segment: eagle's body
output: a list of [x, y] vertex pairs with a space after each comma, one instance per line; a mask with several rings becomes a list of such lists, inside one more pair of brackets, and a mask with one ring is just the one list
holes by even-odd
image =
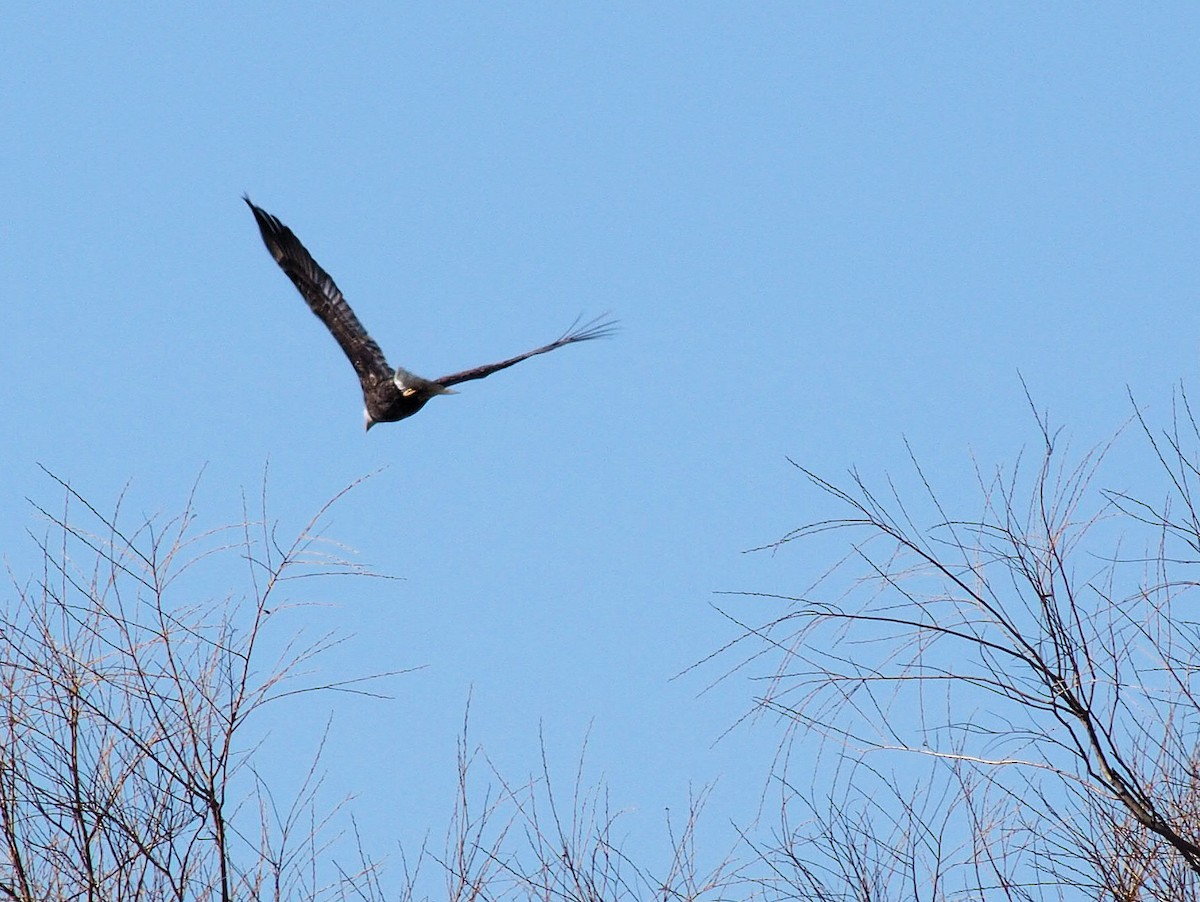
[[361, 384], [365, 406], [365, 420], [368, 431], [375, 423], [399, 421], [415, 414], [435, 395], [453, 393], [450, 387], [461, 382], [482, 378], [534, 356], [577, 342], [603, 337], [612, 333], [615, 323], [604, 319], [593, 320], [578, 328], [573, 327], [553, 342], [506, 360], [451, 374], [435, 380], [427, 380], [402, 369], [391, 368], [379, 346], [366, 331], [331, 278], [316, 262], [288, 227], [244, 197], [255, 218], [266, 246], [278, 264], [295, 285], [314, 313], [327, 327], [353, 365]]

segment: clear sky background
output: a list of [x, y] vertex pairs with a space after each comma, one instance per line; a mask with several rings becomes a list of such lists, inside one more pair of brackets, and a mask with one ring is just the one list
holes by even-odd
[[[1037, 436], [1019, 380], [1083, 446], [1107, 439], [1130, 415], [1127, 389], [1159, 410], [1198, 367], [1200, 14], [1193, 4], [265, 4], [15, 6], [5, 10], [0, 60], [2, 238], [0, 546], [18, 576], [35, 561], [25, 530], [42, 528], [25, 498], [52, 505], [62, 496], [40, 463], [107, 509], [127, 482], [129, 515], [178, 512], [201, 469], [198, 512], [205, 527], [239, 519], [241, 491], [257, 497], [268, 461], [269, 510], [287, 536], [346, 483], [383, 468], [328, 516], [324, 532], [397, 581], [297, 584], [291, 598], [328, 604], [284, 613], [276, 628], [350, 637], [321, 663], [320, 679], [423, 666], [387, 685], [393, 701], [324, 696], [273, 709], [268, 757], [285, 781], [334, 715], [326, 756], [330, 794], [360, 793], [353, 807], [369, 844], [381, 851], [443, 831], [454, 789], [454, 746], [470, 694], [473, 737], [514, 780], [538, 768], [538, 729], [566, 785], [589, 729], [588, 772], [605, 776], [634, 843], [652, 848], [666, 808], [685, 808], [690, 786], [717, 785], [708, 813], [715, 847], [754, 818], [779, 728], [765, 721], [719, 736], [753, 704], [752, 670], [703, 693], [721, 666], [671, 678], [737, 634], [711, 606], [718, 601], [752, 622], [773, 611], [718, 590], [802, 591], [833, 561], [796, 548], [771, 556], [742, 552], [838, 510], [808, 487], [785, 457], [834, 478], [855, 466], [871, 479], [906, 467], [908, 441], [948, 499], [974, 497], [973, 463], [1010, 460]], [[619, 316], [620, 335], [539, 358], [433, 401], [416, 418], [363, 433], [357, 380], [340, 351], [263, 249], [242, 192], [290, 225], [342, 289], [393, 363], [430, 377], [513, 354], [553, 338], [581, 312]]]

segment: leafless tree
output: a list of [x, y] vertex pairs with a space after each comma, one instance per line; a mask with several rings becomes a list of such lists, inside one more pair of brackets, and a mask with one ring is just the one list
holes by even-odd
[[1181, 390], [1166, 429], [1156, 432], [1135, 405], [1135, 417], [1165, 486], [1157, 502], [1141, 491], [1103, 489], [1112, 444], [1074, 458], [1040, 414], [1037, 459], [978, 476], [978, 502], [966, 516], [943, 501], [915, 461], [915, 492], [888, 480], [883, 494], [854, 472], [844, 488], [801, 468], [803, 474], [847, 513], [800, 528], [768, 547], [774, 551], [803, 539], [828, 554], [827, 540], [851, 533], [850, 553], [802, 594], [766, 596], [784, 609], [762, 626], [745, 626], [740, 642], [742, 666], [773, 659], [758, 702], [788, 727], [776, 774], [782, 818], [772, 840], [756, 845], [770, 869], [763, 885], [787, 897], [847, 900], [924, 899], [1088, 899], [1129, 901], [1200, 899], [1200, 628], [1195, 581], [1200, 554], [1200, 429]]
[[[465, 722], [458, 755], [459, 792], [443, 855], [433, 856], [447, 877], [446, 898], [459, 902], [482, 900], [529, 900], [533, 902], [626, 902], [654, 898], [667, 902], [697, 902], [722, 899], [730, 887], [744, 883], [731, 856], [705, 868], [695, 850], [695, 833], [707, 793], [691, 798], [685, 823], [676, 831], [667, 818], [671, 856], [664, 869], [655, 873], [645, 864], [645, 856], [627, 854], [617, 828], [621, 813], [612, 811], [605, 782], [584, 780], [586, 750], [580, 757], [569, 800], [560, 797], [544, 750], [539, 774], [519, 783], [509, 782], [477, 747], [471, 752]], [[485, 770], [483, 787], [475, 775], [481, 764]]]
[[[621, 902], [628, 900], [809, 899], [831, 902], [1090, 899], [1105, 902], [1169, 902], [1200, 897], [1200, 620], [1193, 612], [1200, 550], [1200, 428], [1181, 390], [1164, 429], [1155, 429], [1136, 406], [1132, 422], [1162, 479], [1158, 487], [1110, 485], [1109, 465], [1129, 435], [1077, 456], [1040, 415], [1037, 451], [1006, 469], [976, 470], [978, 493], [968, 510], [948, 503], [914, 459], [910, 485], [888, 479], [881, 493], [855, 472], [844, 487], [799, 470], [843, 512], [791, 532], [763, 550], [784, 553], [800, 542], [838, 562], [800, 593], [757, 596], [779, 610], [759, 627], [742, 618], [740, 669], [766, 666], [757, 708], [785, 725], [772, 787], [758, 814], [774, 812], [775, 829], [745, 829], [739, 854], [705, 866], [695, 848], [701, 792], [671, 842], [672, 859], [656, 871], [625, 847], [604, 783], [584, 780], [582, 762], [565, 796], [545, 757], [534, 777], [511, 783], [462, 735], [457, 763], [459, 786], [446, 842], [440, 852], [421, 851], [396, 898], [421, 899], [415, 875], [424, 865], [441, 871], [447, 899]], [[320, 688], [357, 688], [316, 680], [307, 666], [335, 640], [281, 641], [274, 628], [289, 579], [365, 572], [316, 534], [317, 515], [292, 543], [280, 544], [264, 512], [232, 528], [198, 532], [192, 505], [169, 521], [103, 515], [63, 482], [64, 509], [45, 516], [40, 575], [18, 583], [0, 619], [0, 896], [20, 900], [386, 898], [376, 862], [364, 852], [329, 879], [314, 865], [326, 852], [327, 820], [315, 813], [321, 774], [315, 766], [294, 802], [280, 806], [256, 770], [248, 726], [265, 705]], [[245, 588], [211, 599], [192, 578], [217, 562], [238, 560]]]
[[656, 878], [622, 851], [603, 784], [584, 785], [582, 756], [569, 803], [555, 793], [544, 756], [540, 775], [514, 784], [504, 779], [463, 731], [457, 763], [459, 788], [442, 855], [422, 850], [410, 867], [401, 853], [398, 890], [366, 848], [387, 844], [386, 837], [360, 837], [351, 817], [358, 852], [352, 863], [330, 859], [332, 812], [318, 814], [322, 778], [317, 759], [292, 800], [281, 803], [254, 761], [264, 748], [253, 724], [259, 711], [299, 694], [325, 690], [368, 692], [361, 678], [329, 683], [317, 677], [316, 659], [339, 640], [330, 634], [305, 643], [281, 631], [294, 580], [323, 576], [373, 575], [318, 533], [318, 524], [349, 487], [323, 506], [292, 542], [281, 543], [267, 515], [265, 486], [254, 517], [246, 506], [236, 526], [199, 529], [192, 494], [178, 517], [128, 519], [120, 502], [106, 515], [69, 484], [48, 473], [64, 496], [61, 510], [34, 505], [46, 525], [35, 539], [42, 567], [36, 578], [13, 579], [12, 599], [0, 615], [0, 897], [30, 902], [48, 899], [124, 900], [425, 899], [417, 878], [423, 866], [441, 870], [450, 900], [517, 899], [554, 900], [715, 899], [731, 881], [728, 864], [704, 871], [693, 848], [700, 794], [679, 833], [671, 835], [673, 857]]
[[[200, 532], [191, 497], [180, 515], [170, 520], [142, 519], [129, 526], [119, 503], [112, 515], [104, 515], [66, 482], [58, 480], [65, 500], [59, 513], [37, 506], [48, 526], [36, 538], [41, 554], [42, 570], [34, 579], [14, 580], [13, 596], [0, 615], [0, 896], [13, 899], [160, 900], [294, 899], [336, 895], [365, 878], [359, 870], [323, 885], [313, 864], [324, 851], [326, 818], [314, 812], [321, 777], [316, 765], [291, 804], [280, 806], [253, 768], [254, 744], [247, 741], [247, 726], [264, 706], [321, 686], [303, 682], [301, 669], [335, 641], [330, 635], [304, 645], [273, 634], [271, 614], [287, 603], [283, 588], [289, 580], [319, 574], [365, 573], [314, 531], [326, 505], [290, 544], [280, 545], [263, 509], [258, 520], [247, 516], [237, 526]], [[240, 571], [243, 588], [213, 600], [198, 575], [207, 567], [232, 564]]]

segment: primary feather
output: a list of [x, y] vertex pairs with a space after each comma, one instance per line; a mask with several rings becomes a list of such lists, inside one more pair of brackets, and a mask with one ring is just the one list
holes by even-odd
[[261, 209], [243, 196], [253, 214], [267, 249], [304, 298], [315, 315], [324, 323], [353, 365], [362, 386], [367, 430], [376, 423], [397, 421], [417, 413], [434, 395], [453, 393], [449, 386], [484, 377], [534, 356], [574, 343], [609, 336], [615, 331], [616, 322], [602, 316], [580, 325], [578, 321], [555, 341], [508, 359], [472, 368], [430, 381], [401, 369], [392, 370], [379, 346], [362, 325], [333, 280], [316, 262], [290, 229], [276, 217]]

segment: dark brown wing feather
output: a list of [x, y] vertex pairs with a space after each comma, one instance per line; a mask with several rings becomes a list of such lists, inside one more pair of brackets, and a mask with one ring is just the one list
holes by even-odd
[[611, 336], [616, 328], [616, 321], [602, 315], [578, 327], [578, 320], [559, 338], [545, 345], [506, 360], [476, 367], [436, 379], [437, 384], [448, 387], [463, 382], [483, 378], [497, 371], [507, 368], [536, 355], [543, 354], [573, 343]]
[[244, 200], [252, 211], [267, 249], [304, 298], [314, 313], [327, 327], [353, 365], [366, 392], [382, 381], [391, 381], [393, 374], [380, 348], [361, 324], [332, 279], [316, 262], [290, 229], [277, 218], [253, 204], [245, 195]]

